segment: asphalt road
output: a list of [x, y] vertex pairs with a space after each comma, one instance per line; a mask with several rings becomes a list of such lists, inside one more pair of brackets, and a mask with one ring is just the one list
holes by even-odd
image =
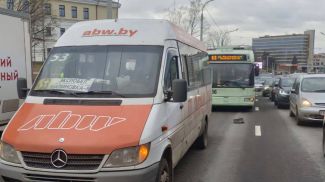
[[[278, 110], [267, 98], [259, 97], [256, 105], [258, 111], [248, 112], [243, 112], [239, 110], [220, 110], [213, 113], [209, 123], [209, 147], [205, 150], [198, 150], [194, 148], [190, 149], [175, 169], [175, 181], [178, 182], [321, 182], [325, 181], [325, 160], [322, 155], [322, 124], [318, 123], [305, 126], [298, 126], [293, 118], [289, 118], [289, 111], [285, 109]], [[234, 124], [233, 120], [238, 118], [244, 118], [245, 124]]]

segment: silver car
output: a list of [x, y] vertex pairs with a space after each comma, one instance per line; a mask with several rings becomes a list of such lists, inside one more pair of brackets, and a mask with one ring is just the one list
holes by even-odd
[[290, 116], [292, 117], [296, 116], [297, 124], [300, 125], [307, 121], [317, 121], [322, 122], [324, 118], [325, 108], [325, 74], [317, 74], [313, 75], [304, 75], [297, 77], [293, 86], [291, 90], [290, 99]]

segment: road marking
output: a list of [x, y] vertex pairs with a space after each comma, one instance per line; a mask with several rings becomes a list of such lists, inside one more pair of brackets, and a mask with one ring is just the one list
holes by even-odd
[[260, 100], [256, 99], [256, 102]]
[[255, 136], [261, 136], [262, 135], [261, 132], [261, 127], [258, 125], [256, 125], [255, 128]]
[[255, 111], [259, 111], [260, 110], [259, 107], [255, 107]]

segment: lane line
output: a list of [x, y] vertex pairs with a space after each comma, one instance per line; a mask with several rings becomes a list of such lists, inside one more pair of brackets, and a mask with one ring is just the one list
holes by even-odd
[[260, 100], [256, 99], [256, 103], [257, 102]]
[[260, 110], [259, 107], [255, 107], [255, 111], [259, 111]]
[[261, 131], [261, 127], [259, 125], [255, 125], [255, 136], [261, 136], [262, 135]]

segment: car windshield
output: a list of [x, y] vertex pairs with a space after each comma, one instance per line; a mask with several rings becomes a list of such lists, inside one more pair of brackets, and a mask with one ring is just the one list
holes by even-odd
[[316, 77], [312, 78], [304, 78], [302, 82], [301, 90], [304, 92], [320, 92], [325, 93], [325, 77]]
[[251, 64], [211, 64], [211, 65], [213, 69], [213, 87], [216, 88], [221, 88], [219, 87], [226, 88], [244, 88], [253, 87], [254, 85], [254, 66]]
[[38, 78], [31, 94], [35, 96], [50, 96], [78, 94], [85, 96], [94, 96], [104, 95], [105, 97], [109, 96], [142, 97], [150, 97], [155, 95], [161, 59], [162, 57], [163, 47], [157, 46], [83, 46], [79, 47], [70, 47], [54, 48]]
[[266, 78], [264, 84], [265, 85], [271, 85], [273, 83], [274, 79], [272, 78]]
[[281, 81], [281, 87], [292, 87], [293, 83], [294, 83], [294, 79], [292, 78], [282, 78]]

